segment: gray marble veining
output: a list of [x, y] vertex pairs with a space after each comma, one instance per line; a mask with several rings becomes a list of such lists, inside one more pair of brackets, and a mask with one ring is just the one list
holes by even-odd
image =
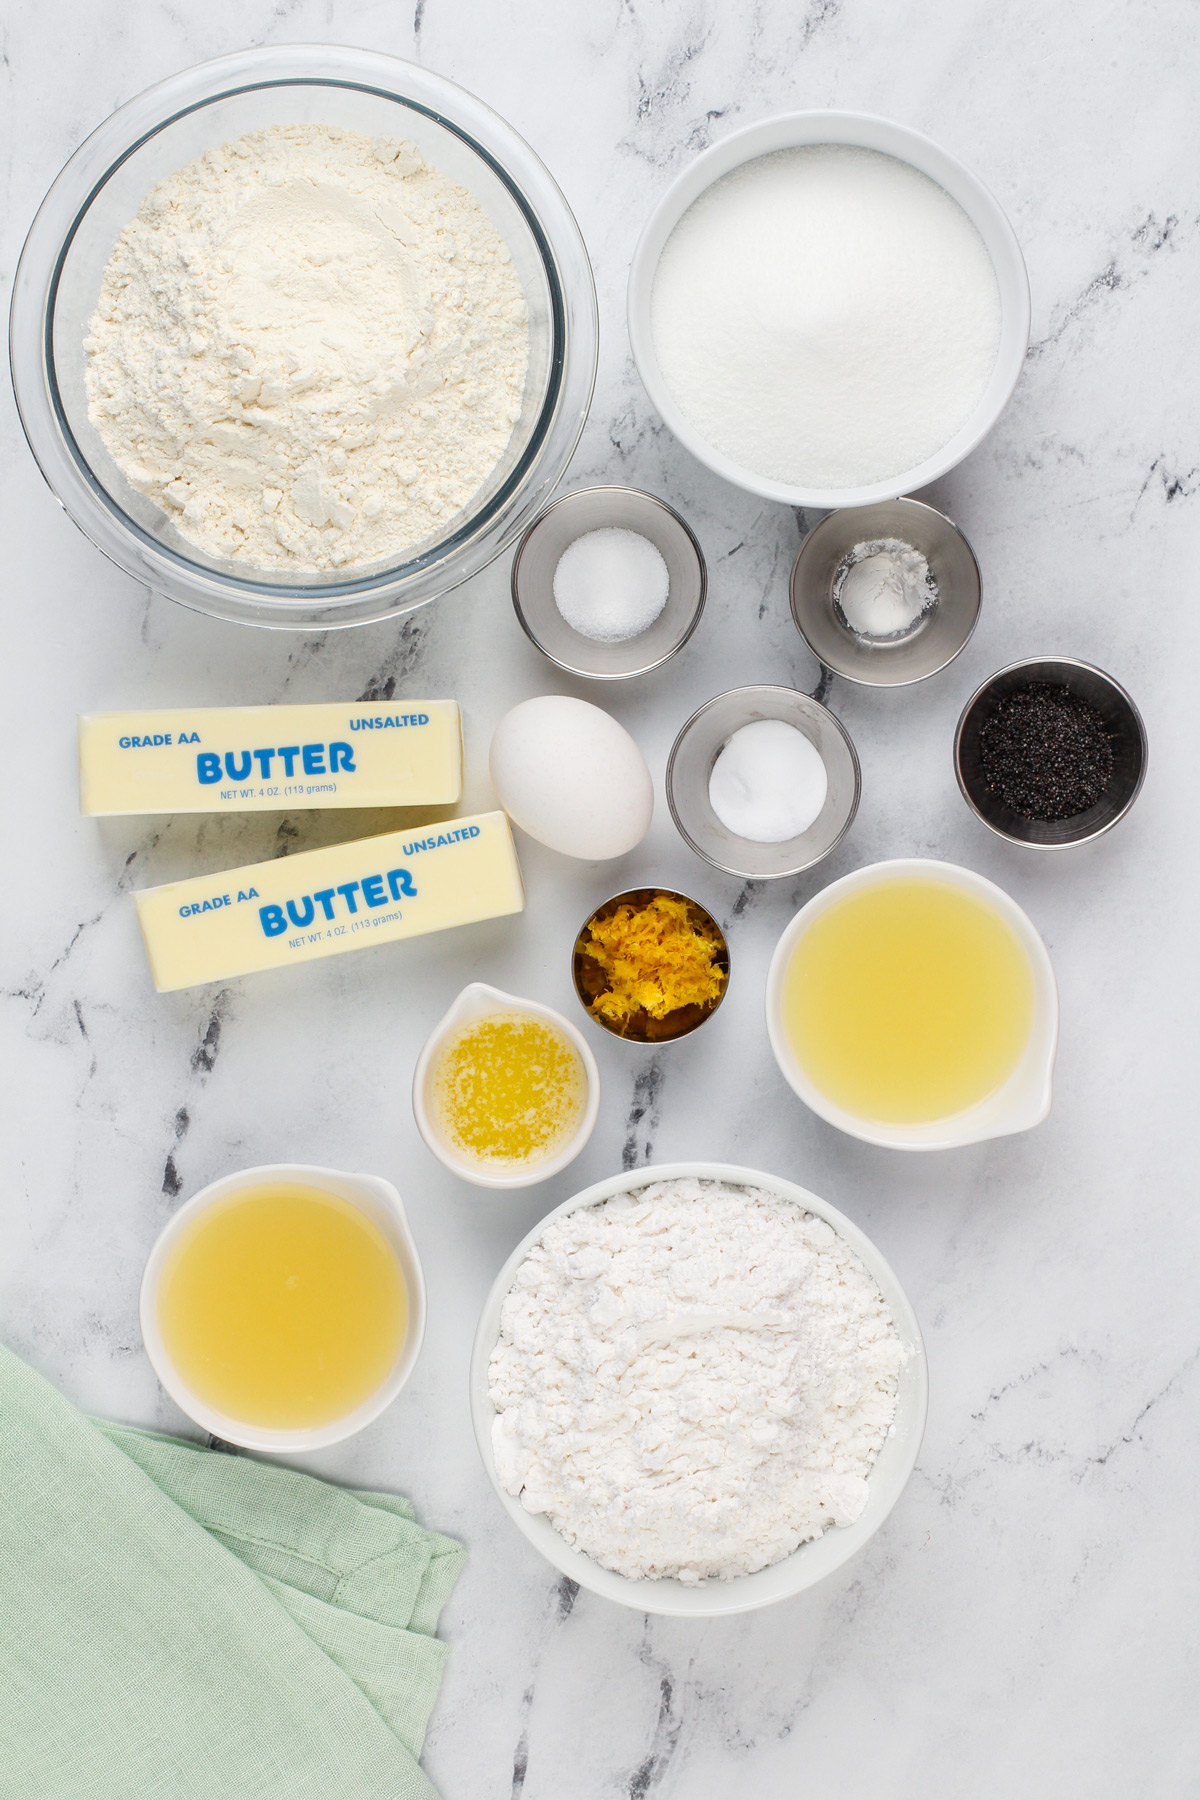
[[[658, 491], [690, 519], [709, 557], [712, 596], [696, 637], [660, 674], [602, 697], [645, 747], [660, 789], [651, 838], [618, 866], [570, 865], [523, 843], [531, 909], [517, 920], [191, 993], [152, 994], [128, 892], [135, 886], [336, 839], [337, 816], [85, 820], [76, 814], [74, 715], [115, 705], [457, 694], [466, 713], [468, 810], [490, 804], [485, 749], [497, 717], [527, 693], [592, 690], [556, 676], [518, 630], [500, 564], [405, 624], [304, 638], [254, 632], [197, 618], [140, 589], [100, 559], [57, 509], [26, 452], [8, 394], [0, 398], [0, 535], [5, 567], [5, 900], [0, 1007], [6, 1128], [0, 1267], [4, 1337], [85, 1408], [163, 1426], [180, 1425], [141, 1352], [135, 1302], [145, 1252], [178, 1200], [228, 1168], [285, 1157], [379, 1170], [403, 1189], [429, 1275], [430, 1327], [418, 1371], [398, 1403], [359, 1439], [310, 1461], [329, 1476], [410, 1492], [424, 1520], [465, 1537], [471, 1561], [444, 1622], [453, 1649], [426, 1761], [446, 1800], [939, 1800], [1200, 1795], [1196, 1627], [1200, 1256], [1195, 1219], [1195, 710], [1184, 687], [1197, 657], [1197, 293], [1200, 289], [1200, 19], [1187, 0], [1061, 7], [836, 0], [494, 0], [212, 0], [182, 4], [12, 0], [0, 40], [4, 273], [44, 188], [84, 134], [128, 95], [185, 64], [254, 42], [331, 39], [411, 56], [479, 93], [531, 139], [575, 206], [596, 267], [604, 333], [596, 403], [569, 481], [624, 480]], [[562, 1582], [508, 1524], [478, 1466], [465, 1401], [469, 1341], [487, 1286], [513, 1243], [560, 1197], [617, 1169], [687, 1155], [743, 1161], [807, 1183], [875, 1237], [912, 1296], [929, 1342], [933, 1410], [917, 1474], [866, 1553], [815, 1592], [755, 1616], [696, 1625], [626, 1613]], [[984, 568], [984, 616], [961, 661], [919, 689], [891, 694], [828, 682], [791, 627], [785, 581], [804, 521], [720, 483], [679, 449], [651, 410], [630, 364], [623, 322], [624, 273], [642, 221], [671, 174], [718, 135], [773, 110], [827, 105], [882, 112], [929, 132], [979, 172], [1009, 211], [1031, 267], [1034, 341], [1015, 399], [988, 441], [930, 494], [967, 530]], [[774, 1070], [762, 1025], [762, 984], [773, 943], [795, 908], [830, 875], [897, 853], [960, 859], [1008, 887], [1044, 932], [1061, 984], [1063, 1030], [1054, 1113], [1034, 1134], [933, 1157], [902, 1157], [845, 1139], [803, 1110]], [[696, 893], [730, 933], [736, 979], [711, 1028], [653, 1055], [595, 1036], [605, 1103], [589, 1150], [564, 1176], [516, 1196], [468, 1191], [424, 1152], [406, 1095], [417, 1047], [456, 990], [478, 976], [570, 1010], [569, 936], [597, 896], [650, 877]], [[661, 802], [662, 767], [677, 726], [711, 693], [754, 679], [824, 691], [859, 746], [865, 789], [855, 828], [828, 866], [776, 886], [724, 879], [684, 849]], [[1058, 651], [1099, 662], [1132, 690], [1151, 731], [1146, 792], [1118, 832], [1069, 856], [1040, 859], [989, 837], [956, 794], [949, 751], [959, 707], [987, 671], [1019, 656]]]

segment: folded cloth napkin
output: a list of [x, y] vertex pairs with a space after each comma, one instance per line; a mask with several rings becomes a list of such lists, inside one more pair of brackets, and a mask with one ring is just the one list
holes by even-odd
[[306, 1475], [148, 1432], [89, 1420], [0, 1345], [0, 1797], [13, 1800], [437, 1800], [418, 1761], [446, 1650], [432, 1633], [464, 1560], [461, 1545], [417, 1525], [406, 1499], [337, 1488]]

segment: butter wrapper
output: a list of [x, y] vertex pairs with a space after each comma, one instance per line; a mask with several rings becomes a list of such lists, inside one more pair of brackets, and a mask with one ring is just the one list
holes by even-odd
[[452, 805], [461, 797], [462, 739], [458, 705], [450, 700], [334, 703], [216, 708], [186, 708], [82, 715], [79, 720], [80, 804], [84, 815], [266, 811], [280, 809]]
[[526, 897], [507, 818], [499, 811], [450, 821], [412, 833], [398, 832], [290, 855], [223, 873], [178, 881], [135, 892], [134, 896], [156, 989], [169, 991], [420, 935], [523, 911]]

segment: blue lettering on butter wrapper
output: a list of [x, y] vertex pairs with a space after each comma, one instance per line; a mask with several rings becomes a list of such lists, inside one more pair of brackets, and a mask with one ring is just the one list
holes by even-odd
[[416, 727], [427, 725], [429, 721], [429, 715], [424, 713], [409, 715], [390, 715], [379, 717], [361, 717], [350, 719], [350, 731]]
[[233, 904], [229, 895], [225, 894], [210, 897], [201, 902], [194, 902], [183, 905], [178, 909], [180, 917], [185, 918], [226, 908]]
[[[304, 773], [308, 775], [345, 772], [350, 774], [357, 773], [353, 747], [341, 740], [327, 745], [318, 743], [301, 746], [259, 747], [234, 751], [197, 753], [197, 781], [202, 785], [214, 785], [226, 778], [235, 782], [244, 782], [251, 777], [253, 763], [257, 762], [259, 775], [264, 782], [271, 780], [274, 761], [278, 758], [282, 762], [285, 779], [294, 777], [297, 757], [301, 759]], [[197, 733], [189, 738], [181, 735], [179, 742], [200, 740]], [[121, 742], [135, 744], [151, 740], [130, 739]], [[169, 736], [156, 742], [171, 742]]]
[[405, 855], [413, 855], [423, 851], [433, 850], [478, 837], [480, 833], [480, 827], [476, 826], [460, 827], [454, 831], [411, 841], [404, 846]]
[[417, 890], [410, 871], [405, 868], [397, 868], [285, 900], [283, 904], [267, 904], [259, 907], [260, 924], [264, 935], [270, 939], [281, 935], [290, 928], [304, 929], [315, 921], [318, 907], [324, 919], [332, 921], [341, 916], [353, 917], [361, 914], [357, 896], [362, 896], [369, 908], [376, 908], [398, 900], [402, 897], [416, 898]]

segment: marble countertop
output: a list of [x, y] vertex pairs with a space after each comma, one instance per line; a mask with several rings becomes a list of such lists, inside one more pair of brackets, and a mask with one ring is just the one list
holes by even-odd
[[[3, 1337], [85, 1409], [178, 1429], [139, 1344], [136, 1289], [148, 1247], [178, 1201], [230, 1168], [286, 1158], [379, 1171], [403, 1190], [426, 1266], [431, 1322], [417, 1373], [397, 1403], [359, 1438], [310, 1462], [328, 1476], [410, 1493], [422, 1519], [466, 1540], [470, 1564], [442, 1624], [452, 1652], [425, 1762], [445, 1800], [906, 1799], [1200, 1794], [1196, 1619], [1199, 1359], [1194, 1109], [1195, 754], [1182, 678], [1197, 656], [1196, 294], [1200, 286], [1200, 119], [1193, 92], [1200, 19], [1186, 0], [1060, 8], [855, 0], [601, 0], [566, 8], [546, 0], [212, 0], [181, 5], [17, 0], [3, 33], [3, 264], [7, 280], [39, 197], [82, 136], [134, 91], [190, 62], [262, 41], [347, 40], [416, 59], [481, 95], [531, 139], [575, 207], [598, 274], [603, 340], [596, 405], [568, 482], [630, 480], [668, 497], [696, 527], [711, 565], [711, 599], [699, 632], [665, 671], [602, 697], [646, 749], [660, 793], [651, 837], [618, 866], [571, 865], [523, 841], [530, 910], [515, 920], [192, 992], [154, 995], [128, 890], [337, 837], [337, 816], [81, 820], [76, 807], [74, 714], [123, 705], [457, 694], [467, 725], [467, 811], [490, 804], [485, 752], [495, 720], [529, 693], [591, 690], [558, 678], [518, 630], [502, 563], [404, 623], [312, 636], [257, 632], [195, 617], [110, 568], [57, 508], [26, 451], [8, 393], [0, 398], [0, 530], [5, 576], [3, 1083], [6, 1116], [0, 1266]], [[641, 221], [681, 163], [724, 132], [773, 111], [819, 105], [879, 111], [930, 133], [980, 174], [1008, 209], [1030, 265], [1035, 339], [1013, 403], [984, 445], [931, 492], [973, 539], [985, 577], [983, 620], [960, 662], [918, 689], [887, 694], [834, 683], [829, 697], [863, 758], [863, 808], [842, 849], [812, 877], [749, 887], [701, 865], [675, 835], [660, 790], [669, 742], [694, 707], [725, 686], [769, 679], [814, 689], [820, 673], [790, 624], [785, 583], [802, 522], [713, 478], [674, 443], [648, 405], [630, 363], [623, 321], [624, 276]], [[751, 1616], [691, 1625], [627, 1612], [560, 1581], [504, 1517], [476, 1457], [465, 1394], [469, 1344], [483, 1296], [512, 1245], [559, 1198], [622, 1167], [691, 1156], [738, 1161], [796, 1179], [844, 1210], [877, 1241], [911, 1295], [927, 1338], [933, 1403], [916, 1474], [867, 1551], [807, 1596]], [[823, 881], [879, 857], [915, 854], [966, 862], [1008, 888], [1045, 935], [1061, 985], [1062, 1037], [1053, 1114], [1032, 1134], [936, 1156], [902, 1156], [855, 1143], [808, 1114], [778, 1077], [761, 1023], [762, 978], [781, 927]], [[511, 1197], [466, 1189], [418, 1141], [407, 1094], [417, 1048], [454, 993], [475, 977], [570, 1008], [568, 950], [574, 925], [602, 892], [652, 877], [695, 892], [728, 928], [737, 973], [721, 1015], [695, 1039], [656, 1055], [597, 1040], [605, 1103], [588, 1151], [565, 1175]], [[1105, 840], [1058, 858], [1006, 848], [969, 815], [954, 786], [949, 747], [962, 701], [992, 668], [1036, 652], [1078, 654], [1116, 674], [1144, 708], [1153, 754], [1147, 787], [1129, 819]]]

